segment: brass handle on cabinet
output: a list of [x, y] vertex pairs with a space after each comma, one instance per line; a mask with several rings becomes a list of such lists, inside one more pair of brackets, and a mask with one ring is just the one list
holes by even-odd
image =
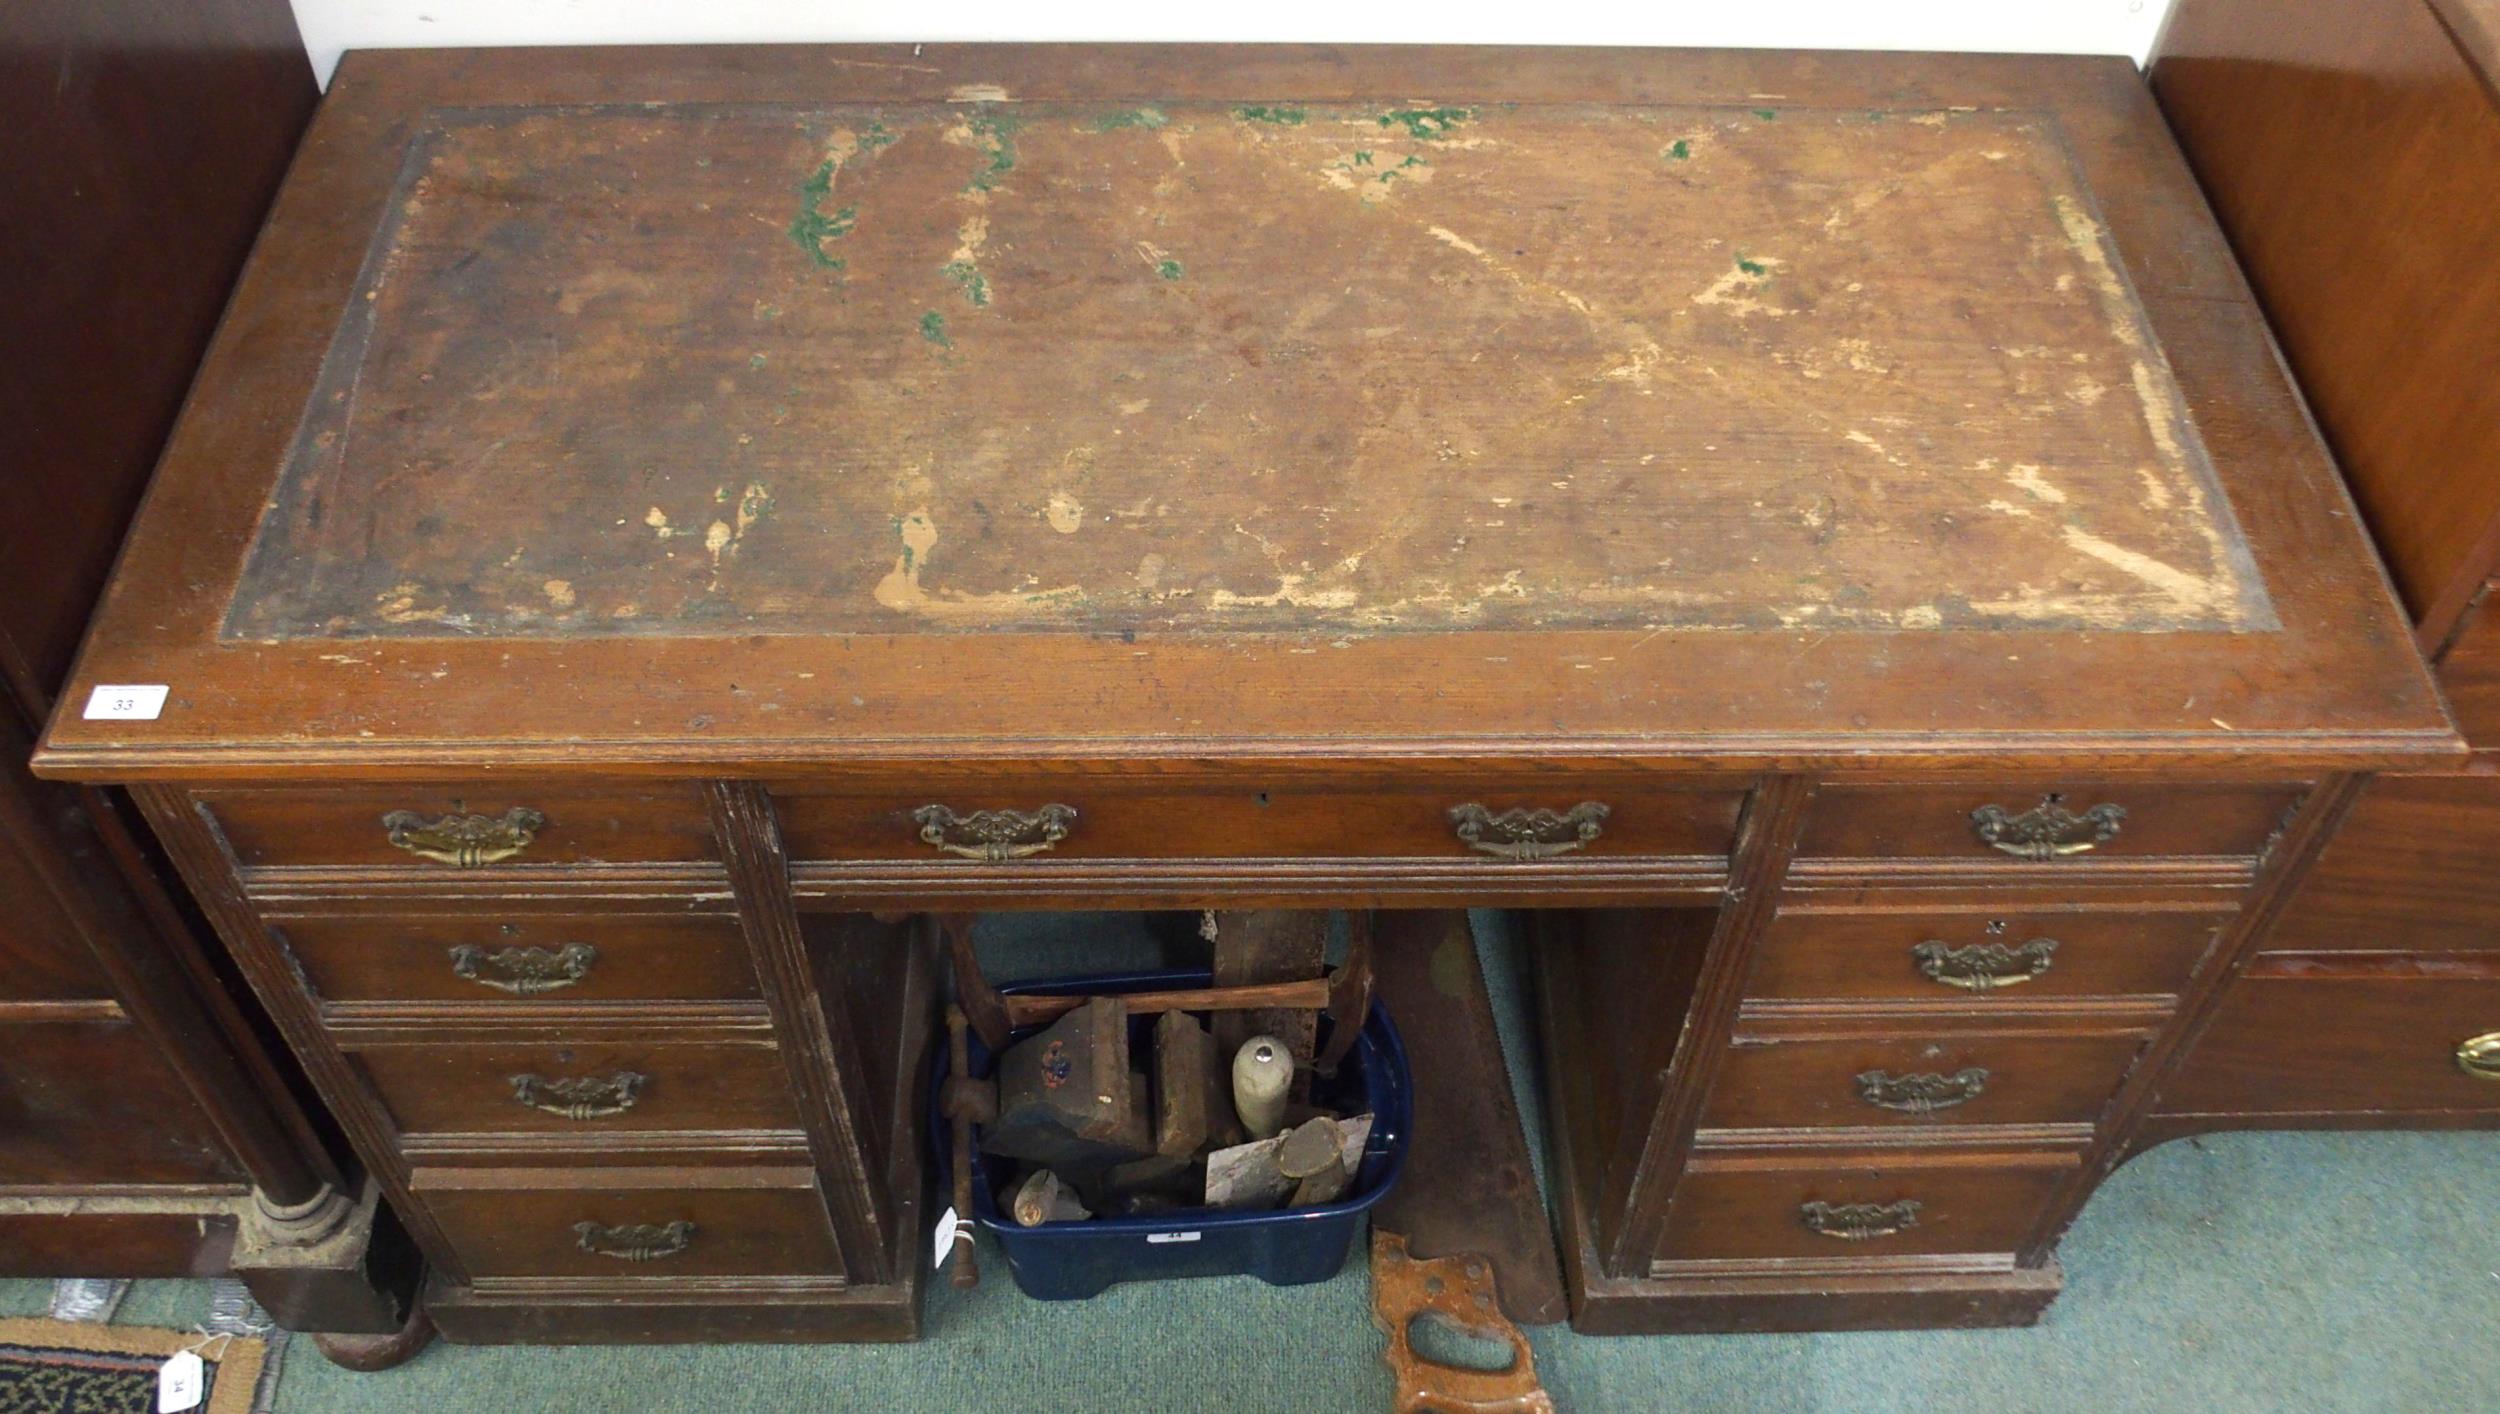
[[1811, 1233], [1844, 1241], [1863, 1241], [1896, 1235], [1915, 1226], [1923, 1204], [1916, 1200], [1905, 1199], [1885, 1204], [1861, 1203], [1832, 1204], [1820, 1201], [1810, 1201], [1801, 1205], [1799, 1211], [1800, 1222]]
[[1923, 1115], [1958, 1106], [1982, 1094], [1992, 1072], [1980, 1067], [1969, 1067], [1950, 1075], [1935, 1073], [1890, 1074], [1881, 1070], [1870, 1070], [1853, 1077], [1860, 1098], [1868, 1104], [1888, 1110]]
[[431, 819], [407, 810], [391, 811], [380, 818], [390, 844], [422, 858], [460, 868], [472, 868], [508, 860], [521, 854], [547, 822], [541, 811], [516, 806], [499, 817], [470, 814], [453, 814]]
[[1516, 808], [1495, 813], [1477, 802], [1453, 806], [1447, 812], [1458, 839], [1480, 853], [1517, 861], [1550, 858], [1576, 850], [1598, 838], [1611, 809], [1601, 802], [1584, 801], [1563, 812], [1545, 808]]
[[636, 1072], [621, 1071], [606, 1077], [589, 1076], [546, 1079], [530, 1073], [510, 1077], [514, 1101], [527, 1107], [568, 1120], [580, 1121], [621, 1115], [633, 1108], [649, 1078]]
[[696, 1225], [692, 1221], [680, 1220], [663, 1225], [645, 1224], [613, 1227], [585, 1220], [574, 1225], [578, 1248], [584, 1252], [631, 1262], [655, 1261], [679, 1255], [689, 1247], [696, 1232]]
[[2035, 938], [2017, 946], [1993, 941], [1956, 947], [1939, 940], [1924, 941], [1911, 948], [1911, 955], [1920, 974], [1939, 984], [1971, 991], [1987, 991], [2021, 984], [2048, 973], [2059, 945], [2055, 939]]
[[2128, 812], [2114, 803], [2093, 806], [2079, 814], [2066, 808], [2062, 794], [2046, 794], [2038, 805], [2017, 815], [1993, 804], [1974, 809], [1970, 817], [1975, 836], [1983, 843], [2003, 853], [2034, 861], [2044, 861], [2086, 853], [2117, 836]]
[[2454, 1056], [2459, 1069], [2468, 1075], [2481, 1080], [2500, 1082], [2500, 1031], [2477, 1035], [2461, 1042], [2455, 1047]]
[[538, 995], [578, 984], [600, 955], [594, 945], [575, 942], [553, 951], [539, 947], [505, 947], [489, 953], [474, 945], [460, 944], [449, 949], [450, 966], [456, 975], [488, 987], [516, 995]]
[[919, 839], [943, 852], [993, 863], [1034, 855], [1049, 850], [1068, 835], [1078, 814], [1073, 807], [1053, 803], [1031, 812], [1011, 810], [979, 810], [963, 816], [943, 804], [928, 804], [915, 809], [910, 817], [919, 827]]

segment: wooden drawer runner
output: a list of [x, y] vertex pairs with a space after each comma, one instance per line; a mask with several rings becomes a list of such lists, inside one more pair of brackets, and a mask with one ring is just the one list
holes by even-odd
[[1752, 1159], [1698, 1159], [1677, 1189], [1659, 1253], [1663, 1260], [1878, 1257], [1942, 1253], [2002, 1253], [2015, 1251], [2027, 1239], [2060, 1181], [2072, 1172], [2078, 1160], [2069, 1153], [2031, 1155], [1848, 1156], [1815, 1162]]
[[939, 863], [984, 858], [983, 841], [997, 837], [1000, 858], [1364, 857], [1478, 858], [1494, 865], [1516, 857], [1570, 859], [1616, 856], [1726, 856], [1744, 800], [1742, 791], [1614, 791], [1604, 787], [1525, 784], [1464, 789], [1357, 791], [1250, 786], [1131, 791], [1095, 782], [1000, 793], [948, 788], [907, 796], [834, 794], [776, 787], [775, 800], [790, 854], [797, 860], [899, 860]]
[[2096, 1120], [2144, 1042], [2141, 1034], [2078, 1034], [2026, 1030], [1940, 1033], [1911, 1037], [1737, 1040], [1723, 1064], [1700, 1123], [1706, 1129], [1818, 1128], [1832, 1126], [1888, 1126], [2089, 1123]]
[[2301, 882], [2294, 903], [2266, 940], [2269, 951], [2500, 951], [2500, 776], [2450, 776], [2382, 776], [2374, 778]]
[[2213, 1023], [2162, 1091], [2156, 1108], [2171, 1113], [2406, 1115], [2500, 1111], [2500, 1082], [2471, 1076], [2458, 1064], [2457, 1047], [2474, 1037], [2500, 1034], [2500, 971], [2488, 957], [2396, 956], [2378, 959], [2320, 956], [2262, 956], [2232, 984]]
[[327, 787], [297, 790], [215, 790], [196, 793], [242, 866], [315, 865], [445, 871], [541, 864], [654, 863], [714, 860], [718, 857], [707, 807], [694, 783], [653, 783], [607, 789], [578, 787], [542, 788], [520, 782]]
[[757, 996], [757, 986], [738, 921], [724, 915], [503, 917], [487, 916], [290, 918], [276, 928], [318, 997], [329, 1002], [414, 1001], [477, 1002], [487, 1007], [537, 1001], [579, 1003], [660, 999], [741, 1000]]
[[603, 1169], [552, 1175], [545, 1171], [416, 1171], [413, 1183], [471, 1276], [653, 1278], [747, 1275], [841, 1275], [838, 1250], [811, 1173], [803, 1169], [737, 1170], [705, 1175], [680, 1170]]
[[2028, 840], [2059, 861], [2164, 856], [2254, 856], [2260, 854], [2305, 789], [2297, 785], [2179, 785], [2145, 781], [2102, 782], [2078, 781], [1959, 786], [1836, 784], [1821, 789], [1802, 835], [1798, 853], [1805, 858], [1908, 858], [2014, 862], [2038, 857], [2024, 852]]
[[2226, 919], [2200, 912], [1916, 911], [1809, 913], [1783, 910], [1758, 944], [1748, 997], [1767, 1000], [1860, 999], [1977, 1003], [2015, 1007], [2040, 998], [2171, 995], [2184, 986]]
[[468, 1043], [366, 1045], [350, 1053], [403, 1133], [516, 1133], [580, 1135], [590, 1143], [603, 1131], [704, 1130], [793, 1130], [800, 1126], [781, 1058], [772, 1045], [683, 1042], [489, 1045]]

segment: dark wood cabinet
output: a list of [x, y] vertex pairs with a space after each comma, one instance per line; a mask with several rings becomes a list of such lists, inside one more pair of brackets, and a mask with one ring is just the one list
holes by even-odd
[[2152, 67], [2152, 87], [2236, 249], [2409, 608], [2418, 638], [2475, 756], [2470, 766], [2372, 780], [2260, 952], [2230, 985], [2211, 1028], [2164, 1090], [2150, 1140], [2217, 1126], [2500, 1124], [2500, 1075], [2462, 1065], [2458, 1048], [2500, 1026], [2488, 959], [2500, 940], [2500, 641], [2487, 591], [2500, 573], [2500, 402], [2491, 385], [2500, 345], [2500, 95], [2492, 87], [2500, 11], [2490, 0], [2313, 0], [2291, 7], [2246, 0], [2180, 0]]
[[0, 244], [0, 560], [0, 1272], [30, 1275], [241, 1275], [283, 1324], [332, 1332], [397, 1332], [408, 1315], [416, 1262], [347, 1154], [314, 1112], [295, 1066], [214, 960], [213, 945], [119, 793], [38, 781], [25, 766], [127, 523], [314, 103], [314, 87], [288, 11], [280, 0], [209, 0], [180, 6], [124, 0], [47, 1], [13, 7], [0, 66], [0, 151], [6, 151], [11, 218]]

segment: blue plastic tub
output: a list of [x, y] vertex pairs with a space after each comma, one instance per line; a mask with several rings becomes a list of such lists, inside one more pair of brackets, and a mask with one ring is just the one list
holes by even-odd
[[[1012, 1163], [974, 1152], [973, 1218], [997, 1239], [1019, 1289], [1038, 1300], [1087, 1299], [1120, 1282], [1247, 1274], [1279, 1286], [1323, 1281], [1339, 1271], [1371, 1208], [1398, 1178], [1412, 1121], [1411, 1078], [1401, 1042], [1385, 1011], [1375, 1004], [1355, 1045], [1323, 1096], [1357, 1114], [1367, 1109], [1375, 1117], [1360, 1166], [1346, 1198], [1324, 1206], [1249, 1212], [1191, 1208], [1144, 1217], [1106, 1217], [1023, 1228], [1002, 1212], [997, 1190]], [[1005, 987], [1003, 992], [1046, 995], [1100, 995], [1206, 986], [1210, 975], [1202, 969], [1098, 976]], [[950, 1127], [936, 1101], [946, 1077], [948, 1056], [940, 1045], [931, 1071], [930, 1131], [936, 1140], [940, 1192], [951, 1187]], [[976, 1076], [990, 1073], [992, 1056], [976, 1036], [971, 1039], [970, 1068]], [[1132, 1046], [1150, 1049], [1153, 1015], [1132, 1017]]]

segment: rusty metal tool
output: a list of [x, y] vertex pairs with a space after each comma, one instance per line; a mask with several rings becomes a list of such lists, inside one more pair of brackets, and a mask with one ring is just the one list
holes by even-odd
[[[1554, 1404], [1536, 1377], [1532, 1352], [1518, 1328], [1502, 1316], [1494, 1298], [1490, 1265], [1479, 1256], [1419, 1259], [1410, 1255], [1405, 1237], [1374, 1224], [1372, 1250], [1373, 1320], [1388, 1338], [1383, 1356], [1396, 1382], [1392, 1408], [1400, 1414], [1553, 1414]], [[1429, 1360], [1414, 1349], [1411, 1330], [1416, 1320], [1433, 1315], [1470, 1335], [1507, 1344], [1513, 1353], [1510, 1366], [1498, 1372], [1456, 1367]]]
[[1383, 1005], [1397, 1022], [1411, 1062], [1414, 1110], [1406, 1160], [1410, 1180], [1394, 1188], [1375, 1210], [1375, 1226], [1405, 1234], [1420, 1256], [1479, 1254], [1491, 1264], [1502, 1310], [1523, 1325], [1551, 1324], [1567, 1317], [1557, 1247], [1535, 1178], [1467, 914], [1449, 911], [1382, 913], [1373, 940], [1373, 972]]

